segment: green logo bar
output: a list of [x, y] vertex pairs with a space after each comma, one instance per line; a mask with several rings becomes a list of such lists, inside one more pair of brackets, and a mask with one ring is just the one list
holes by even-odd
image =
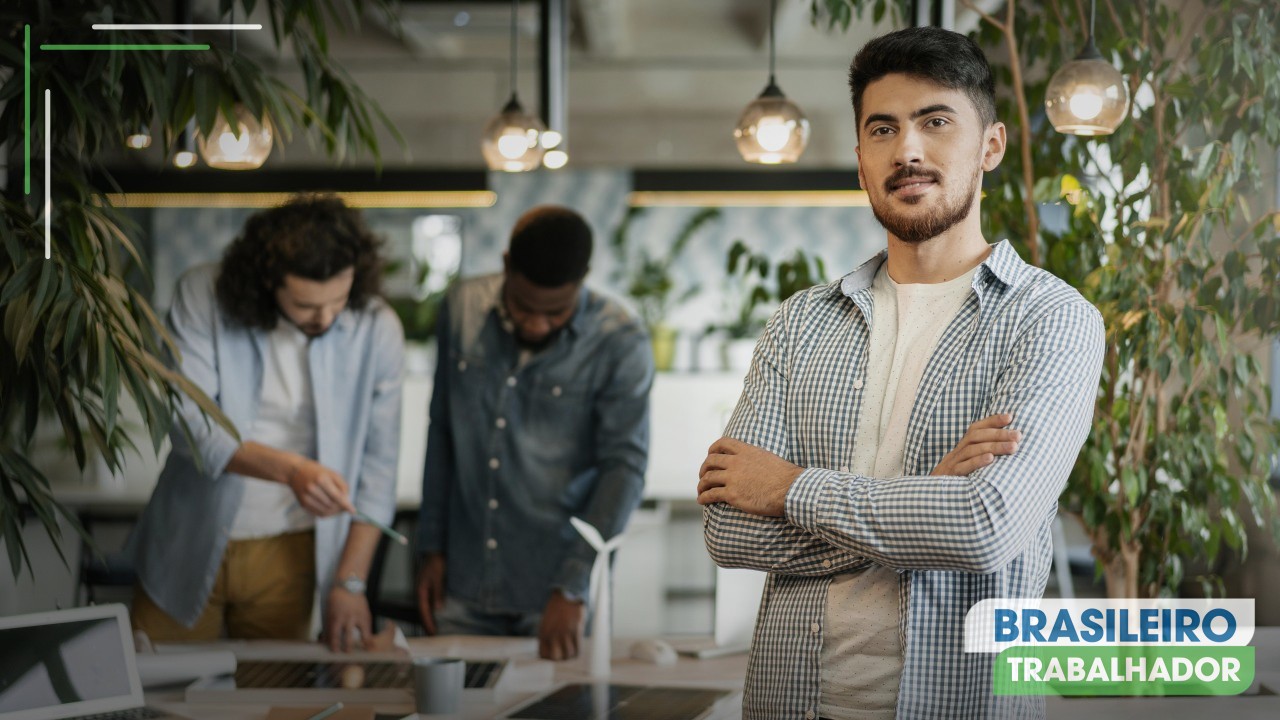
[[1251, 685], [1255, 671], [1255, 649], [1251, 646], [1062, 646], [1040, 645], [1007, 648], [998, 655], [993, 670], [994, 695], [1130, 696], [1239, 695]]

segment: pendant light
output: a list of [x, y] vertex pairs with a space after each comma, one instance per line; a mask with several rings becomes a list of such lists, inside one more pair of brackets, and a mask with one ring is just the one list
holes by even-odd
[[152, 139], [148, 125], [140, 123], [137, 129], [125, 137], [125, 146], [130, 149], [140, 150], [148, 148], [151, 145]]
[[259, 122], [243, 103], [234, 103], [235, 128], [227, 119], [222, 112], [218, 113], [216, 121], [208, 136], [201, 136], [199, 143], [201, 156], [210, 167], [227, 170], [241, 170], [256, 169], [264, 164], [273, 147], [273, 134], [270, 122]]
[[537, 117], [525, 112], [517, 97], [517, 28], [518, 0], [512, 0], [510, 52], [510, 98], [502, 110], [487, 123], [484, 129], [481, 149], [489, 170], [515, 172], [534, 170], [540, 166], [545, 151], [539, 139], [545, 128]]
[[198, 158], [196, 151], [194, 123], [194, 118], [181, 130], [175, 146], [175, 151], [171, 159], [173, 165], [179, 169], [188, 169], [196, 165]]
[[1045, 103], [1048, 117], [1055, 129], [1061, 133], [1085, 136], [1110, 135], [1127, 115], [1129, 101], [1128, 90], [1121, 74], [1100, 53], [1094, 43], [1094, 23], [1096, 0], [1090, 2], [1089, 31], [1084, 48], [1075, 59], [1062, 66], [1052, 77], [1047, 87]]
[[[237, 102], [233, 105], [234, 124], [220, 110], [208, 136], [201, 135], [199, 139], [200, 154], [210, 167], [226, 170], [249, 170], [261, 167], [270, 155], [273, 145], [273, 133], [271, 123], [265, 115], [260, 122], [243, 103]], [[237, 51], [235, 29], [231, 29], [231, 48], [233, 56]], [[231, 7], [230, 23], [235, 24], [235, 9]]]
[[738, 150], [745, 161], [766, 164], [794, 163], [804, 151], [809, 135], [809, 122], [800, 109], [783, 94], [775, 80], [775, 30], [776, 0], [771, 0], [769, 24], [769, 81], [761, 94], [744, 109], [733, 132]]

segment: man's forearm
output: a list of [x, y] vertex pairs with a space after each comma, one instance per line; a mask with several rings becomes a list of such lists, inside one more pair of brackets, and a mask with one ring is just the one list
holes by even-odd
[[226, 466], [225, 471], [255, 478], [282, 483], [287, 483], [294, 470], [307, 459], [296, 453], [280, 450], [252, 441], [248, 441], [241, 444]]
[[374, 526], [357, 521], [351, 524], [347, 540], [334, 577], [339, 581], [354, 576], [367, 582], [370, 566], [380, 538], [380, 531]]

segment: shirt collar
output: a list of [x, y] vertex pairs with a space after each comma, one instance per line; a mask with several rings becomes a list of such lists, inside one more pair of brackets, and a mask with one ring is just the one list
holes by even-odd
[[[979, 266], [979, 272], [974, 275], [974, 287], [986, 282], [988, 277], [995, 279], [1008, 287], [1014, 287], [1026, 277], [1028, 267], [1007, 239], [991, 246], [992, 250]], [[838, 285], [833, 284], [833, 289], [838, 288], [844, 295], [851, 297], [870, 288], [877, 272], [887, 259], [887, 249], [881, 251], [854, 270], [843, 277]]]

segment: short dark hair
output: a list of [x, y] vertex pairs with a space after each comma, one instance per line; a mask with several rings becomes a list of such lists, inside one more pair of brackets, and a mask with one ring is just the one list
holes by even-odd
[[293, 197], [284, 205], [255, 213], [247, 220], [242, 233], [225, 251], [216, 282], [216, 293], [220, 307], [233, 320], [244, 326], [269, 330], [275, 328], [279, 315], [275, 294], [287, 274], [318, 281], [326, 281], [347, 268], [354, 268], [354, 277], [347, 306], [358, 310], [380, 292], [383, 262], [380, 252], [381, 240], [368, 230], [359, 211], [349, 207], [335, 195], [307, 194]]
[[534, 284], [544, 287], [557, 287], [582, 281], [588, 272], [593, 243], [591, 228], [579, 214], [567, 207], [544, 205], [528, 210], [517, 221], [512, 232], [508, 251], [509, 270], [517, 272]]
[[931, 81], [951, 89], [961, 90], [968, 96], [985, 126], [989, 126], [996, 121], [994, 77], [986, 57], [977, 44], [965, 35], [936, 27], [926, 26], [898, 30], [871, 40], [855, 56], [849, 69], [849, 84], [856, 121], [861, 128], [862, 98], [867, 85], [888, 74], [901, 73]]

